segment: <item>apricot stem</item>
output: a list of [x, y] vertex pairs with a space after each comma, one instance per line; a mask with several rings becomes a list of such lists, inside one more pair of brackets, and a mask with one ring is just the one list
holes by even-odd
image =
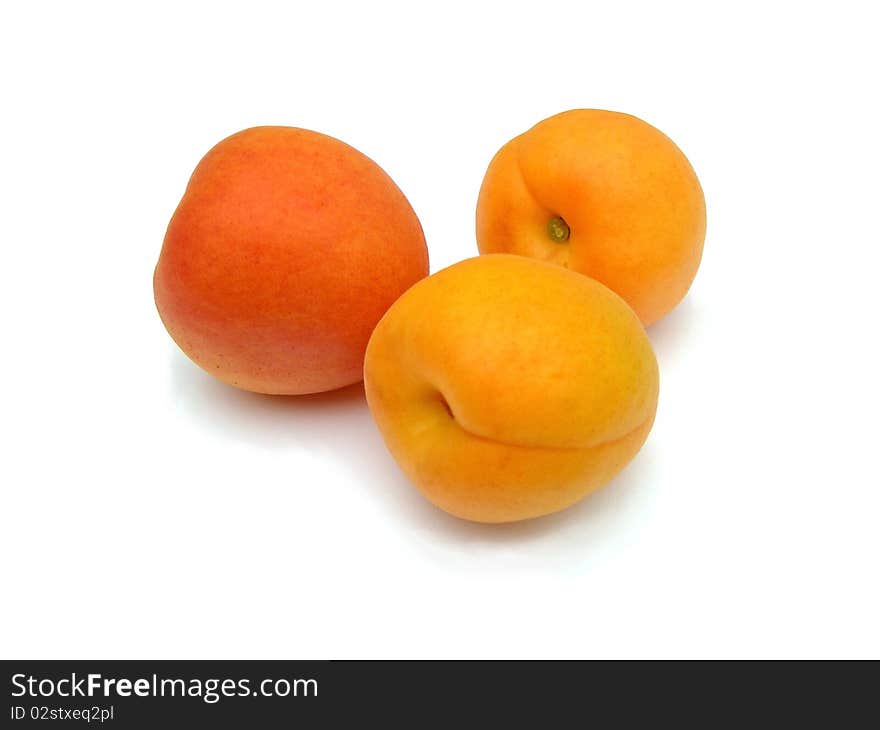
[[557, 243], [564, 243], [569, 239], [570, 233], [570, 228], [563, 218], [557, 216], [550, 219], [547, 225], [547, 231], [550, 238]]

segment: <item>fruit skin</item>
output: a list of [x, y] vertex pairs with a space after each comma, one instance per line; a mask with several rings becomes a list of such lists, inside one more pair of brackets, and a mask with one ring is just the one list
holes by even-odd
[[400, 293], [428, 274], [427, 248], [419, 220], [401, 191], [377, 164], [347, 144], [317, 132], [290, 127], [269, 126], [246, 129], [220, 142], [201, 159], [169, 224], [154, 278], [154, 295], [159, 314], [172, 338], [191, 359], [220, 380], [243, 389], [270, 394], [305, 394], [338, 388], [361, 380], [365, 348], [374, 326]]
[[[605, 110], [580, 109], [564, 112], [546, 119], [502, 147], [490, 163], [479, 194], [476, 217], [476, 234], [480, 253], [516, 253], [555, 263], [599, 280], [623, 297], [647, 326], [671, 311], [687, 292], [699, 268], [706, 228], [705, 198], [695, 172], [680, 149], [660, 131], [634, 116]], [[548, 232], [548, 223], [558, 215], [571, 228], [567, 242], [557, 243]]]
[[658, 398], [658, 367], [650, 342], [635, 313], [611, 290], [591, 279], [553, 265], [518, 256], [498, 254], [468, 259], [441, 271], [411, 287], [385, 314], [370, 339], [365, 360], [365, 388], [370, 409], [390, 451], [405, 473], [432, 503], [454, 515], [477, 522], [508, 522], [548, 514], [567, 507], [614, 477], [640, 449], [652, 426]]

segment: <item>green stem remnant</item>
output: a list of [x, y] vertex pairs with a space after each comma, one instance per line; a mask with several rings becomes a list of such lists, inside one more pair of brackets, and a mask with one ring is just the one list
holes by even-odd
[[547, 232], [552, 241], [556, 243], [564, 243], [569, 239], [570, 233], [570, 228], [563, 218], [557, 216], [550, 219], [547, 225]]

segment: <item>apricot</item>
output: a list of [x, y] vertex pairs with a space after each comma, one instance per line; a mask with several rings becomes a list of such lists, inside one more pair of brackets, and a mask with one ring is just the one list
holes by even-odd
[[507, 522], [536, 517], [565, 508], [611, 480], [638, 452], [652, 427], [658, 396], [658, 369], [652, 347], [636, 314], [620, 297], [596, 281], [554, 265], [519, 256], [498, 254], [467, 259], [415, 284], [387, 311], [370, 338], [365, 361], [365, 385], [368, 404], [389, 450], [409, 479], [438, 507], [461, 518], [481, 522]]
[[420, 222], [401, 190], [374, 161], [337, 139], [305, 129], [269, 126], [244, 130], [220, 142], [201, 159], [170, 222], [154, 276], [155, 301], [162, 320], [173, 339], [192, 360], [220, 380], [243, 389], [270, 394], [300, 394], [332, 390], [361, 380], [366, 344], [376, 323], [399, 295], [429, 272], [427, 250]]
[[672, 310], [688, 291], [700, 264], [706, 228], [704, 196], [695, 172], [681, 150], [660, 131], [634, 116], [610, 111], [579, 109], [552, 116], [504, 145], [489, 164], [479, 195], [476, 214], [476, 234], [480, 253], [508, 252], [528, 256], [566, 267], [599, 280], [624, 298], [647, 326]]

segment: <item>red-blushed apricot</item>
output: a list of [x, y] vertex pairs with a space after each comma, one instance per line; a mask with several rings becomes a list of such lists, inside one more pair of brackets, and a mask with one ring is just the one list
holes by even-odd
[[269, 126], [246, 129], [220, 142], [200, 161], [170, 222], [154, 277], [155, 302], [170, 336], [193, 361], [220, 380], [243, 389], [270, 394], [302, 394], [336, 389], [362, 379], [364, 351], [374, 326], [399, 295], [428, 273], [428, 256], [422, 228], [409, 202], [391, 179], [374, 161], [337, 139], [305, 129]]

